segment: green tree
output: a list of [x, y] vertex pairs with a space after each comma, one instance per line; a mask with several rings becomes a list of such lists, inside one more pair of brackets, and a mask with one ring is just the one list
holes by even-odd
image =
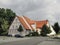
[[51, 32], [50, 28], [45, 25], [43, 25], [41, 33], [42, 36], [46, 36], [46, 34], [52, 33]]
[[2, 34], [6, 34], [6, 32], [7, 32], [9, 27], [14, 19], [16, 15], [11, 9], [8, 9], [0, 8], [0, 36]]
[[22, 26], [20, 25], [18, 29], [19, 32], [22, 32], [23, 30]]
[[6, 34], [9, 26], [8, 24], [8, 20], [7, 22], [4, 18], [3, 21], [0, 25], [0, 33], [2, 36], [4, 32], [4, 36]]
[[4, 18], [3, 20], [3, 24], [1, 26], [4, 31], [6, 31], [8, 29], [9, 25], [8, 24], [8, 20], [7, 22]]
[[0, 8], [0, 17], [4, 18], [5, 16], [5, 9], [4, 8]]
[[14, 19], [16, 15], [11, 9], [6, 9], [6, 15], [5, 19], [8, 20], [9, 24], [11, 24], [11, 23]]
[[60, 28], [58, 23], [57, 21], [54, 25], [54, 29], [57, 34], [59, 33]]

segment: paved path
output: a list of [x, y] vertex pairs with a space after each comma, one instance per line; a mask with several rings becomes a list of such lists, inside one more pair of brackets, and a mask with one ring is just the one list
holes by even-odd
[[1, 43], [0, 45], [60, 45], [60, 39], [52, 39], [48, 37], [29, 37], [30, 39], [25, 40], [21, 40], [12, 42], [6, 43]]
[[3, 43], [9, 42], [18, 41], [29, 39], [31, 39], [27, 37], [23, 38], [18, 38], [12, 37], [0, 36], [0, 44]]

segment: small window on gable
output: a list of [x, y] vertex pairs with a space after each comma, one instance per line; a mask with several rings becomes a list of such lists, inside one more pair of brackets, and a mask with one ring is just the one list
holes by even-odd
[[12, 28], [14, 29], [14, 24]]
[[17, 22], [17, 19], [16, 20]]
[[18, 28], [18, 26], [15, 27]]

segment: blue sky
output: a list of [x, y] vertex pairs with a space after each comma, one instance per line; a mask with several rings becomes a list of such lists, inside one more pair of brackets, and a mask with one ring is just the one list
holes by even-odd
[[52, 24], [53, 24], [58, 21], [60, 25], [60, 0], [0, 0], [0, 8], [9, 8], [13, 10], [15, 13], [16, 11], [16, 14], [20, 16], [20, 15], [24, 15], [34, 20], [43, 20], [48, 19], [51, 25]]

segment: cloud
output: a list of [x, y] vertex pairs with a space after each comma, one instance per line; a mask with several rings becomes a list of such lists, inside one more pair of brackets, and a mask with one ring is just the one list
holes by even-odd
[[[60, 15], [60, 5], [57, 0], [45, 0], [45, 1], [43, 1], [43, 5], [44, 7], [43, 8], [40, 8], [38, 10], [35, 10], [29, 13], [28, 11], [27, 15], [37, 15], [37, 19], [41, 20], [40, 19], [42, 20], [42, 19], [48, 19], [50, 22], [52, 24], [58, 21], [60, 23], [59, 19], [60, 20], [59, 14]], [[45, 6], [44, 5], [45, 5]], [[35, 17], [36, 17], [36, 16]], [[35, 18], [34, 19], [35, 19]]]
[[3, 8], [1, 7], [6, 8], [10, 8], [15, 12], [16, 12], [17, 15], [25, 15], [32, 19], [37, 20], [43, 20], [48, 19], [51, 24], [52, 22], [52, 24], [56, 22], [57, 21], [60, 23], [59, 19], [60, 21], [60, 0], [0, 0], [0, 7]]

